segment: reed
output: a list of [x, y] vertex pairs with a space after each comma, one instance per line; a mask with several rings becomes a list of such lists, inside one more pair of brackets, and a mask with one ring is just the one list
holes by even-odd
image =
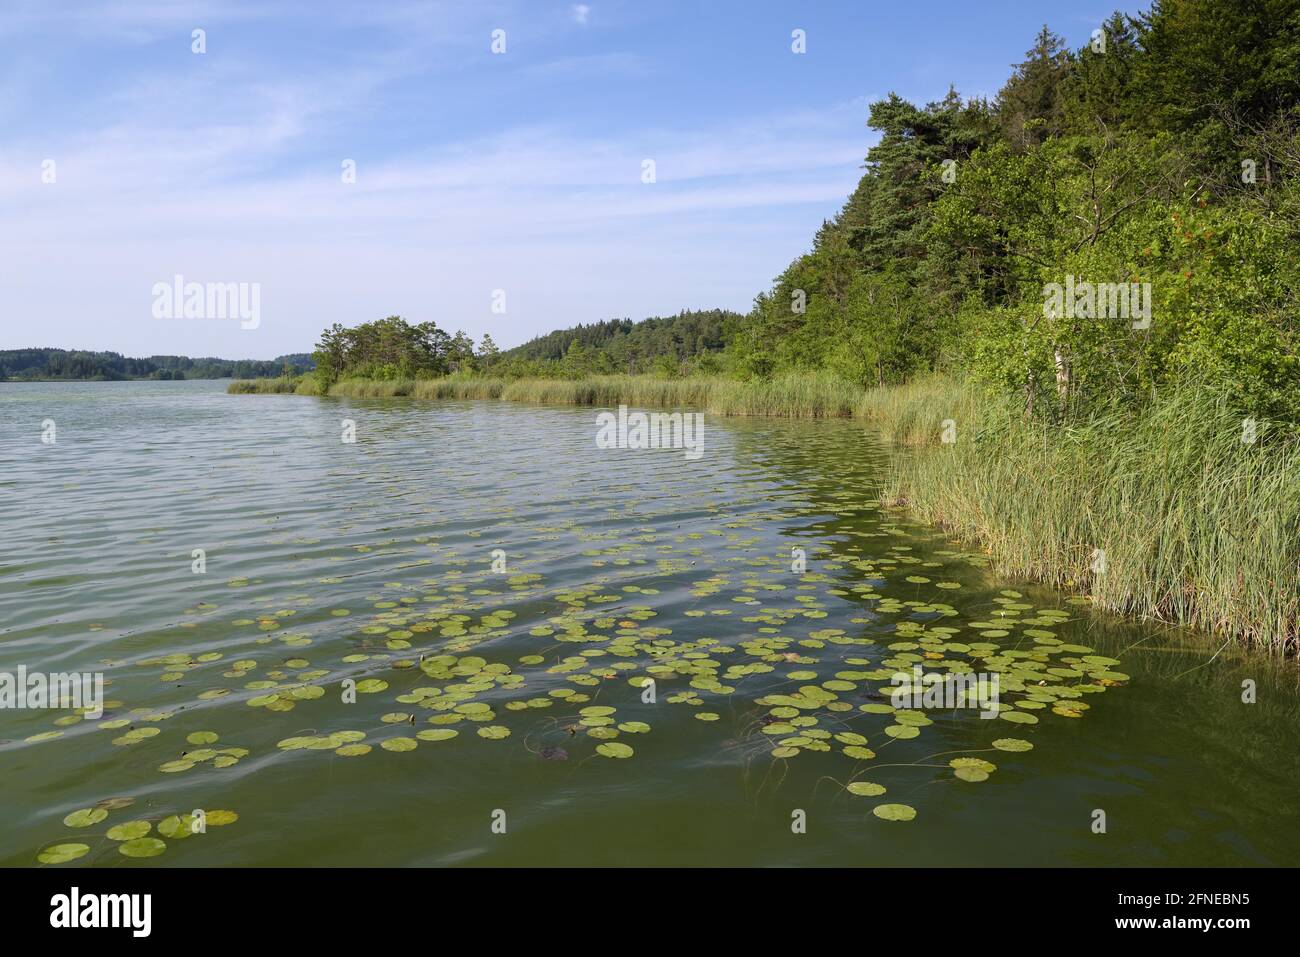
[[1243, 422], [1226, 397], [1203, 387], [1169, 389], [1141, 412], [1111, 412], [1068, 427], [1025, 421], [1016, 405], [1002, 398], [940, 396], [948, 389], [885, 404], [885, 434], [931, 434], [920, 424], [952, 406], [966, 410], [954, 416], [955, 442], [931, 441], [895, 456], [885, 499], [908, 507], [918, 517], [987, 548], [999, 573], [1088, 592], [1100, 607], [1202, 629], [1279, 653], [1295, 653], [1300, 635], [1300, 443], [1278, 427], [1260, 422], [1254, 444], [1242, 442]]
[[229, 394], [294, 394], [298, 389], [301, 377], [283, 377], [246, 380], [233, 380], [226, 389]]

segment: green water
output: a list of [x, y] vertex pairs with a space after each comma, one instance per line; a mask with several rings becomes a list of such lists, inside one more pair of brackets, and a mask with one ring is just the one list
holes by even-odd
[[[61, 710], [0, 710], [0, 865], [30, 865], [55, 844], [89, 848], [67, 866], [574, 864], [666, 865], [1300, 864], [1298, 690], [1294, 671], [1219, 649], [1207, 638], [1096, 613], [1059, 592], [992, 576], [981, 557], [876, 502], [887, 452], [862, 424], [706, 419], [705, 454], [597, 449], [595, 411], [486, 402], [344, 401], [285, 396], [226, 396], [223, 383], [0, 384], [0, 671], [102, 671], [108, 708], [98, 721]], [[956, 709], [888, 713], [889, 674], [920, 660], [931, 669], [1000, 673], [1007, 720]], [[141, 820], [159, 857], [127, 858], [108, 829]], [[238, 819], [192, 835], [164, 820], [195, 809], [233, 811]], [[948, 761], [966, 756], [994, 764], [984, 780], [959, 780]], [[914, 820], [884, 821], [874, 810], [895, 803], [915, 810]], [[343, 701], [344, 678], [375, 688]], [[846, 791], [854, 780], [884, 787], [878, 796]], [[356, 421], [356, 443], [340, 442], [342, 418]], [[1031, 751], [992, 748], [1003, 738], [1032, 743]], [[1257, 704], [1241, 702], [1245, 679], [1256, 682]], [[56, 442], [41, 444], [44, 419], [55, 420]], [[193, 549], [206, 550], [206, 571], [193, 572]], [[645, 677], [656, 678], [654, 704], [643, 701]], [[791, 567], [795, 547], [807, 554], [802, 575]]]

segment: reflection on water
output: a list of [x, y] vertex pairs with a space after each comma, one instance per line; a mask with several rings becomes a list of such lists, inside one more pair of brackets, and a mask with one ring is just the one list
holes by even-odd
[[[226, 396], [218, 382], [0, 385], [0, 608], [0, 671], [102, 671], [109, 701], [100, 720], [54, 710], [0, 710], [0, 864], [169, 864], [1204, 864], [1299, 863], [1296, 679], [1290, 672], [1221, 652], [1200, 637], [1122, 622], [1045, 588], [993, 579], [979, 556], [876, 502], [886, 452], [861, 424], [708, 419], [704, 457], [688, 462], [680, 452], [597, 449], [595, 411], [485, 403], [352, 402], [285, 396]], [[890, 678], [919, 664], [927, 673], [998, 675], [1003, 712], [989, 721], [970, 709], [894, 708]], [[191, 835], [192, 810], [204, 809], [208, 832]], [[40, 443], [42, 420], [57, 423], [57, 443]], [[343, 419], [356, 421], [356, 443], [341, 442]], [[1257, 683], [1257, 704], [1241, 702], [1245, 679]]]

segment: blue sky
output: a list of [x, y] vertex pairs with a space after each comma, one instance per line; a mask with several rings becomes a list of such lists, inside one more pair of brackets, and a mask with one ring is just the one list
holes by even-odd
[[[641, 318], [718, 305], [743, 311], [844, 203], [873, 139], [865, 124], [868, 102], [892, 90], [919, 103], [940, 98], [951, 82], [964, 95], [994, 95], [1045, 21], [1077, 48], [1113, 8], [1113, 2], [811, 2], [624, 0], [497, 2], [270, 0], [77, 2], [72, 0], [1, 0], [0, 10], [0, 183], [0, 348], [43, 346], [261, 358], [310, 349], [322, 327], [398, 314], [513, 345], [554, 328], [613, 317]], [[155, 319], [152, 288], [178, 274], [188, 281], [260, 283], [261, 318], [255, 329], [227, 319]], [[794, 29], [806, 31], [807, 53], [790, 51]], [[192, 53], [192, 30], [206, 32], [206, 53]], [[356, 183], [343, 183], [342, 163], [356, 161]], [[505, 290], [505, 314], [492, 312], [494, 290]], [[490, 51], [496, 29], [505, 30], [505, 53]], [[645, 159], [654, 160], [656, 182], [641, 182]], [[55, 182], [41, 181], [45, 160], [54, 160]]]

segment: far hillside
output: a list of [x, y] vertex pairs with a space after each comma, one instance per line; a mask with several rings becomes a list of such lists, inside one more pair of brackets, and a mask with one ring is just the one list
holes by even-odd
[[95, 381], [146, 379], [165, 380], [237, 378], [244, 379], [300, 374], [316, 367], [311, 354], [288, 354], [269, 360], [231, 360], [212, 357], [196, 358], [181, 356], [156, 355], [142, 358], [127, 357], [115, 352], [97, 352], [51, 348], [0, 350], [0, 381], [90, 380]]
[[554, 331], [502, 353], [506, 358], [534, 362], [564, 362], [594, 373], [643, 373], [676, 374], [685, 363], [695, 360], [694, 365], [709, 370], [709, 357], [721, 351], [745, 319], [741, 314], [721, 309], [696, 311], [683, 311], [674, 316], [648, 318], [637, 323], [628, 318], [608, 320]]

